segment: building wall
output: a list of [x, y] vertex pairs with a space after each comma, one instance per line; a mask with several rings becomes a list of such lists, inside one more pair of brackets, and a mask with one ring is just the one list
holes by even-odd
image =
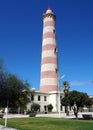
[[57, 99], [58, 95], [57, 92], [52, 92], [51, 94], [50, 92], [49, 99], [49, 104], [52, 104], [53, 106], [53, 112], [57, 112], [58, 110], [58, 106], [57, 101], [58, 103], [58, 97]]

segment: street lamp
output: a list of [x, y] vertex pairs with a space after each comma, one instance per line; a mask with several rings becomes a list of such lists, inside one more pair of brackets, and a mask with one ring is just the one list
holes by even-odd
[[34, 99], [34, 97], [32, 97], [35, 92], [36, 89], [34, 88], [32, 88], [30, 92], [31, 94], [31, 101], [35, 100]]
[[30, 92], [31, 102], [31, 106], [32, 106], [34, 99], [34, 94], [36, 90], [35, 88], [32, 88]]
[[60, 114], [60, 80], [64, 78], [65, 76], [66, 75], [62, 75], [61, 78], [59, 74], [58, 77], [58, 107], [59, 117], [59, 119], [61, 115]]
[[5, 109], [5, 115], [6, 113], [5, 118], [5, 128], [7, 125], [8, 113], [8, 99], [7, 101], [7, 107]]

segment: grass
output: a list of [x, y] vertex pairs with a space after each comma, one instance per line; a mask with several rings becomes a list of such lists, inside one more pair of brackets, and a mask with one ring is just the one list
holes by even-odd
[[[8, 119], [8, 127], [12, 127], [17, 129], [20, 130], [93, 130], [93, 120], [80, 120], [64, 119], [48, 118], [41, 118], [37, 117], [39, 118], [20, 118], [12, 119]], [[4, 119], [0, 119], [0, 124], [3, 124], [4, 126]]]

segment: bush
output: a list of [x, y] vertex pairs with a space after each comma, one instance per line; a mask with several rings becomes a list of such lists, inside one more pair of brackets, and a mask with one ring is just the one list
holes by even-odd
[[40, 105], [36, 103], [33, 103], [31, 106], [31, 111], [33, 111], [38, 112], [36, 111], [40, 110]]
[[51, 112], [53, 108], [53, 106], [54, 105], [50, 104], [48, 106], [47, 104], [48, 111]]

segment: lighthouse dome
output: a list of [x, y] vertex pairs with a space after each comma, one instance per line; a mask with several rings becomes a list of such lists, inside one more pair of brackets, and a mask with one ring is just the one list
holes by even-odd
[[46, 11], [46, 13], [53, 13], [51, 9], [49, 7]]

